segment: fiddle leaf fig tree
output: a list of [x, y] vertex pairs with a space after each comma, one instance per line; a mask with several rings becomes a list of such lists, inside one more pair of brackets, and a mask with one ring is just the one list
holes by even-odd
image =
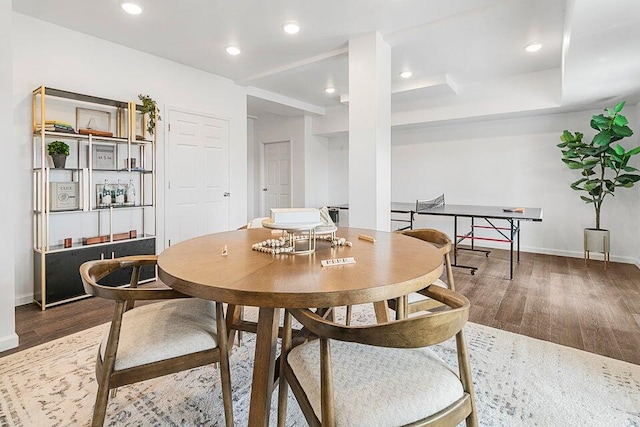
[[629, 165], [629, 160], [635, 155], [640, 153], [640, 146], [627, 151], [617, 142], [634, 134], [628, 126], [628, 120], [621, 114], [625, 101], [619, 103], [613, 108], [606, 108], [604, 114], [594, 115], [589, 125], [598, 132], [589, 143], [583, 141], [583, 133], [578, 132], [572, 133], [565, 129], [560, 139], [562, 142], [557, 145], [562, 151], [562, 160], [569, 168], [580, 172], [581, 178], [570, 185], [572, 189], [586, 193], [580, 196], [583, 201], [588, 204], [593, 204], [595, 211], [595, 228], [600, 230], [602, 203], [607, 195], [614, 196], [615, 189], [619, 187], [631, 188], [640, 178], [637, 169]]

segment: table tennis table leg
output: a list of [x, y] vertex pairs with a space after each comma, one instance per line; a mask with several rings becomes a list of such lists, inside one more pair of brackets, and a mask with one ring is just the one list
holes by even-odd
[[521, 221], [517, 220], [517, 262], [521, 261], [520, 260], [520, 222]]
[[[472, 276], [476, 274], [475, 273], [478, 269], [477, 267], [461, 265], [457, 264], [458, 241], [458, 234], [457, 230], [458, 220], [458, 216], [454, 216], [454, 240], [453, 238], [454, 246], [454, 261], [451, 267], [456, 267], [460, 268], [469, 269]], [[473, 238], [472, 240], [472, 246], [473, 244]]]
[[[514, 222], [513, 220], [509, 220], [510, 226], [510, 276], [510, 280], [512, 280], [513, 276], [513, 261], [514, 231]], [[519, 240], [518, 242], [518, 247], [519, 245]], [[518, 255], [519, 257], [519, 252]]]

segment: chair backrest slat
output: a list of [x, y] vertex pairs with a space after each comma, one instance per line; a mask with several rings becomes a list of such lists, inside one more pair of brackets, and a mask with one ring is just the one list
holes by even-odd
[[101, 285], [97, 282], [112, 273], [120, 269], [133, 267], [138, 268], [144, 266], [155, 266], [157, 263], [157, 256], [153, 255], [141, 255], [112, 259], [88, 261], [82, 264], [80, 268], [80, 273], [85, 291], [91, 295], [113, 300], [147, 300], [181, 298], [189, 297], [170, 288], [137, 288], [137, 275], [135, 271], [132, 279], [135, 283], [130, 283], [131, 287], [127, 288], [123, 287], [114, 287]]
[[326, 320], [307, 309], [290, 309], [291, 313], [307, 328], [316, 335], [332, 339], [384, 347], [409, 348], [423, 347], [440, 343], [452, 337], [462, 329], [468, 318], [469, 302], [465, 297], [452, 291], [432, 284], [422, 292], [428, 296], [452, 308], [446, 311], [431, 313], [396, 321], [381, 324], [360, 326], [347, 326]]
[[452, 247], [452, 242], [448, 235], [440, 231], [435, 229], [425, 228], [420, 229], [404, 230], [398, 232], [398, 233], [412, 237], [431, 243], [436, 246], [443, 255], [449, 253]]

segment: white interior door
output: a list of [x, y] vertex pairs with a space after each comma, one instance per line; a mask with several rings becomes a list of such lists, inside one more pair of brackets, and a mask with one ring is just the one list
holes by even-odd
[[168, 171], [166, 226], [167, 246], [198, 236], [228, 230], [229, 220], [229, 124], [227, 120], [174, 110], [169, 110], [169, 129], [167, 161]]
[[288, 208], [291, 204], [291, 156], [290, 141], [284, 142], [264, 143], [264, 160], [263, 169], [264, 173], [263, 202], [263, 214], [269, 217], [271, 208]]

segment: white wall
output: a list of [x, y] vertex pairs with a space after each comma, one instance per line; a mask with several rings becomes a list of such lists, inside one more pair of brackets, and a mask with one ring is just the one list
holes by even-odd
[[[225, 79], [163, 59], [22, 15], [13, 12], [13, 103], [15, 138], [17, 149], [17, 171], [9, 182], [18, 183], [17, 218], [15, 223], [16, 245], [16, 298], [19, 303], [31, 302], [33, 275], [31, 212], [31, 160], [32, 152], [30, 132], [31, 114], [31, 92], [40, 85], [119, 100], [136, 100], [139, 93], [149, 94], [158, 102], [162, 117], [166, 115], [165, 107], [169, 106], [220, 117], [230, 120], [230, 228], [237, 228], [247, 222], [247, 135], [246, 90]], [[162, 251], [164, 239], [164, 137], [167, 120], [159, 123], [158, 136], [158, 207], [158, 250]]]
[[[259, 117], [256, 121], [254, 129], [255, 152], [260, 155], [255, 165], [255, 172], [258, 183], [255, 188], [260, 189], [262, 188], [264, 180], [262, 168], [263, 158], [263, 144], [273, 142], [291, 141], [292, 149], [292, 184], [291, 188], [292, 194], [292, 207], [305, 207], [305, 195], [304, 146], [305, 140], [304, 117], [287, 117], [276, 115], [265, 115]], [[256, 207], [259, 213], [260, 203]], [[255, 216], [264, 216], [261, 214]]]
[[328, 147], [328, 187], [329, 191], [328, 198], [328, 204], [332, 205], [349, 203], [349, 176], [348, 172], [349, 164], [349, 156], [348, 151], [349, 147], [348, 140], [348, 135], [343, 134], [335, 137], [329, 138]]
[[[545, 210], [543, 223], [524, 223], [522, 229], [522, 250], [527, 251], [582, 257], [583, 240], [582, 228], [595, 225], [593, 207], [584, 204], [577, 193], [569, 188], [569, 184], [579, 178], [577, 172], [569, 170], [561, 161], [560, 149], [556, 147], [563, 129], [583, 131], [588, 139], [594, 135], [589, 126], [590, 117], [600, 111], [579, 112], [460, 124], [441, 125], [409, 130], [393, 130], [392, 135], [392, 201], [410, 201], [445, 193], [447, 203], [541, 207]], [[608, 198], [603, 206], [602, 226], [610, 229], [612, 236], [612, 260], [632, 262], [638, 259], [637, 212], [640, 207], [640, 191], [621, 188], [617, 190], [615, 198]], [[344, 171], [343, 160], [349, 156], [339, 137], [330, 140], [330, 178], [336, 180]], [[447, 221], [419, 215], [417, 226], [437, 226], [452, 235], [452, 220]], [[637, 106], [627, 106], [624, 111], [633, 129], [640, 133]], [[337, 185], [331, 185], [329, 198], [333, 202], [341, 202], [344, 196], [335, 191]], [[626, 148], [637, 145], [639, 139], [635, 136], [622, 142]], [[634, 165], [640, 163], [636, 157]]]
[[256, 162], [254, 166], [254, 186], [256, 190], [255, 213], [256, 217], [265, 215], [260, 212], [263, 183], [263, 168], [264, 144], [271, 142], [291, 141], [292, 151], [292, 207], [320, 207], [328, 204], [329, 194], [328, 186], [329, 182], [329, 157], [328, 152], [329, 138], [313, 135], [313, 118], [309, 116], [286, 117], [272, 114], [260, 116], [255, 122], [253, 129], [254, 150]]
[[255, 118], [249, 117], [247, 120], [247, 218], [249, 219], [261, 216], [256, 214], [259, 209], [259, 197], [262, 192], [260, 191], [259, 184], [260, 184], [255, 165], [259, 160], [259, 156], [256, 150], [254, 124], [255, 126]]
[[[12, 110], [11, 106], [12, 80], [12, 56], [11, 43], [12, 17], [11, 10], [12, 6], [10, 0], [0, 0], [0, 95], [0, 128], [10, 130], [5, 134], [9, 136], [3, 148], [5, 161], [0, 171], [0, 180], [5, 183], [4, 189], [5, 204], [4, 209], [0, 209], [0, 221], [3, 225], [0, 229], [0, 239], [3, 243], [0, 250], [0, 352], [18, 346], [18, 337], [15, 332], [15, 312], [14, 307], [15, 279], [14, 261], [15, 257], [15, 251], [13, 243], [16, 235], [14, 226], [17, 211], [9, 208], [11, 202], [15, 201], [19, 194], [15, 184], [20, 181], [15, 178], [20, 175], [18, 164], [15, 160], [17, 152], [15, 140], [12, 130]], [[24, 182], [30, 183], [32, 181], [28, 180]], [[30, 188], [29, 183], [25, 187]]]

